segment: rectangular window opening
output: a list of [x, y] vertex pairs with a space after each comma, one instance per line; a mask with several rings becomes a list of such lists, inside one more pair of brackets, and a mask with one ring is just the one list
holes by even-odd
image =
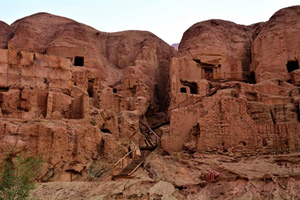
[[75, 55], [74, 62], [74, 66], [84, 66], [84, 57], [76, 56]]

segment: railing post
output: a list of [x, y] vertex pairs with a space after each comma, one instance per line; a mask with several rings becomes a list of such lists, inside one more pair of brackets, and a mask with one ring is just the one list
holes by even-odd
[[135, 157], [136, 152], [136, 148], [135, 147], [132, 155], [132, 159], [136, 158]]

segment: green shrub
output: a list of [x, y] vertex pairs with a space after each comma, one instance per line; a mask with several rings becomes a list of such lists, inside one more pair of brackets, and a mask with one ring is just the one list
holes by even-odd
[[29, 190], [34, 189], [35, 183], [35, 177], [40, 169], [41, 161], [41, 157], [27, 158], [24, 159], [20, 157], [15, 157], [13, 160], [13, 156], [9, 154], [0, 164], [0, 200], [22, 200], [27, 199], [29, 195]]

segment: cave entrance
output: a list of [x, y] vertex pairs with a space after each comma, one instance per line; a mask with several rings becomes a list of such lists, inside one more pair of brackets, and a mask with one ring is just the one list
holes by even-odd
[[296, 60], [290, 61], [288, 61], [286, 65], [287, 67], [287, 71], [290, 73], [295, 70], [299, 69], [299, 64], [297, 58]]
[[112, 134], [111, 133], [109, 129], [101, 128], [101, 130], [100, 128], [101, 132], [106, 133]]
[[187, 92], [186, 88], [182, 87], [181, 89], [180, 87], [180, 93], [187, 93]]
[[207, 67], [205, 67], [203, 68], [204, 72], [204, 76], [206, 80], [208, 80], [212, 81], [213, 79], [213, 68]]
[[9, 91], [9, 87], [0, 87], [0, 92], [5, 92]]
[[[185, 81], [181, 80], [181, 84], [184, 86], [186, 86], [190, 88], [190, 93], [193, 94], [198, 94], [198, 87], [197, 83], [188, 81]], [[185, 89], [185, 92], [184, 91], [184, 90], [180, 92], [185, 93], [188, 92], [186, 90], [186, 88], [181, 88], [180, 90]]]
[[74, 66], [84, 66], [84, 57], [79, 56], [75, 56], [74, 61]]
[[95, 80], [91, 79], [89, 80], [88, 81], [88, 86], [87, 90], [89, 97], [93, 97], [94, 95], [94, 81]]

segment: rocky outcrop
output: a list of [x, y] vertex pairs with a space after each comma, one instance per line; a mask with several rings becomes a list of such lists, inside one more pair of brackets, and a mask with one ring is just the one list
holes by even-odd
[[171, 99], [171, 107], [183, 101], [186, 95], [193, 94], [197, 94], [206, 95], [210, 85], [202, 83], [205, 79], [210, 81], [231, 80], [237, 80], [250, 82], [254, 81], [252, 75], [249, 71], [251, 60], [251, 47], [253, 40], [261, 29], [262, 23], [249, 26], [239, 25], [232, 22], [220, 20], [210, 20], [197, 23], [190, 27], [184, 34], [179, 46], [178, 55], [172, 59], [170, 73], [170, 81], [171, 89], [170, 93]]
[[0, 40], [0, 48], [4, 49], [7, 48], [8, 42], [13, 36], [13, 31], [12, 33], [11, 27], [4, 22], [0, 21], [0, 35], [1, 33]]
[[[146, 112], [150, 117], [153, 113], [166, 110], [168, 105], [168, 97], [167, 88], [169, 67], [170, 61], [176, 51], [163, 41], [151, 33], [144, 31], [127, 31], [115, 33], [104, 33], [70, 19], [45, 13], [39, 13], [16, 21], [10, 27], [2, 22], [0, 29], [2, 34], [0, 44], [3, 49], [0, 50], [0, 120], [2, 126], [0, 133], [0, 148], [13, 155], [32, 156], [40, 155], [48, 164], [43, 165], [39, 181], [51, 181], [55, 180], [68, 181], [76, 179], [86, 180], [108, 176], [113, 162], [125, 155], [131, 141], [138, 142], [141, 137], [138, 120], [145, 119]], [[15, 151], [14, 143], [19, 150]]]
[[[291, 60], [286, 64], [277, 62], [292, 52], [296, 52], [295, 48], [296, 42], [290, 47], [290, 43], [297, 32], [293, 31], [286, 42], [273, 42], [274, 38], [278, 33], [282, 33], [283, 40], [289, 33], [287, 27], [289, 23], [293, 24], [299, 15], [297, 11], [299, 6], [279, 10], [267, 23], [259, 23], [248, 26], [238, 25], [231, 22], [219, 20], [210, 20], [198, 23], [189, 28], [185, 33], [180, 44], [177, 56], [172, 59], [170, 73], [170, 95], [171, 99], [169, 110], [170, 122], [169, 133], [165, 133], [162, 137], [162, 146], [170, 153], [186, 150], [190, 152], [201, 151], [216, 152], [227, 155], [234, 151], [244, 154], [269, 153], [273, 151], [299, 151], [299, 115], [298, 72], [298, 60]], [[283, 66], [289, 68], [291, 74], [282, 73]], [[253, 72], [258, 83], [252, 85], [254, 81]], [[278, 56], [276, 52], [283, 52], [284, 56]], [[270, 36], [270, 40], [263, 39]], [[251, 60], [251, 46], [253, 55]]]
[[295, 70], [299, 68], [298, 59], [299, 61], [299, 41], [298, 37], [299, 33], [300, 6], [294, 6], [279, 10], [264, 24], [262, 29], [253, 44], [252, 51], [252, 58], [251, 71], [255, 72], [256, 81], [258, 82], [269, 79], [275, 78], [279, 78], [287, 81], [291, 79], [290, 73]]
[[17, 155], [26, 157], [33, 156], [33, 157], [40, 156], [43, 161], [42, 166], [43, 166], [42, 170], [38, 175], [38, 179], [41, 181], [48, 181], [51, 179], [63, 181], [71, 181], [80, 173], [91, 165], [93, 161], [102, 155], [100, 154], [101, 132], [95, 127], [89, 124], [84, 120], [73, 122], [75, 121], [47, 120], [30, 120], [25, 123], [21, 121], [12, 121], [0, 120], [0, 148], [3, 156], [9, 153], [12, 155]]
[[[177, 53], [174, 49], [151, 33], [143, 31], [126, 31], [114, 33], [104, 33], [70, 19], [44, 13], [40, 13], [18, 20], [9, 27], [4, 24], [0, 28], [2, 33], [0, 44], [4, 49], [0, 50], [0, 142], [1, 158], [8, 153], [13, 156], [33, 156], [40, 155], [45, 162], [37, 179], [41, 181], [67, 181], [80, 180], [99, 181], [99, 183], [56, 183], [42, 184], [32, 193], [36, 197], [59, 199], [117, 199], [121, 198], [134, 199], [255, 199], [264, 198], [287, 199], [299, 198], [299, 155], [300, 137], [299, 108], [300, 104], [299, 71], [297, 43], [297, 20], [300, 15], [299, 6], [279, 10], [268, 22], [245, 26], [222, 20], [210, 20], [198, 23], [189, 28], [184, 34]], [[146, 134], [153, 129], [139, 127], [146, 121], [161, 137], [159, 148], [153, 151], [146, 148], [154, 145], [144, 146], [147, 156], [143, 167], [136, 171], [132, 180], [110, 181], [112, 164], [151, 135]]]
[[[32, 191], [31, 197], [53, 199], [146, 199], [176, 199], [178, 200], [191, 199], [267, 199], [271, 197], [275, 199], [295, 199], [299, 198], [299, 168], [296, 163], [299, 162], [299, 154], [261, 156], [248, 158], [244, 158], [223, 156], [196, 154], [192, 156], [190, 154], [180, 153], [172, 156], [168, 155], [163, 156], [156, 151], [156, 155], [152, 154], [146, 162], [146, 170], [139, 170], [135, 173], [136, 179], [121, 179], [117, 181], [89, 182], [74, 182], [64, 183], [60, 182], [44, 183], [38, 184], [36, 189]], [[221, 175], [213, 181], [209, 181], [209, 171], [213, 169]]]
[[199, 60], [203, 63], [217, 65], [221, 64], [221, 71], [224, 72], [229, 73], [232, 71], [223, 71], [222, 69], [226, 70], [230, 70], [230, 66], [233, 65], [240, 68], [239, 70], [248, 71], [251, 59], [250, 53], [252, 38], [252, 28], [245, 26], [236, 24], [232, 22], [220, 20], [207, 20], [209, 21], [200, 22], [190, 27], [184, 34], [180, 43], [178, 53], [178, 57], [184, 56], [188, 56], [195, 60]]
[[[128, 74], [128, 71], [133, 77], [136, 73], [136, 78], [147, 85], [155, 96], [151, 97], [150, 102], [153, 98], [153, 105], [155, 108], [156, 103], [160, 102], [161, 109], [166, 109], [166, 104], [167, 94], [166, 89], [167, 85], [170, 60], [174, 54], [175, 50], [163, 41], [151, 33], [143, 31], [126, 31], [115, 33], [105, 33], [70, 19], [45, 13], [39, 13], [16, 21], [11, 26], [14, 36], [8, 42], [8, 48], [10, 49], [42, 53], [64, 57], [70, 57], [75, 65], [80, 64], [89, 69], [92, 77], [102, 78], [104, 85], [112, 87], [119, 85]], [[153, 91], [157, 88], [157, 92]]]
[[[249, 84], [238, 82], [221, 83], [215, 87], [219, 88], [215, 93], [211, 93], [212, 89], [208, 89], [208, 95], [191, 94], [180, 100], [184, 102], [170, 108], [170, 133], [163, 134], [162, 143], [163, 147], [170, 152], [179, 151], [185, 149], [192, 152], [197, 151], [211, 151], [228, 154], [233, 151], [255, 154], [259, 152], [263, 153], [267, 153], [271, 151], [297, 151], [300, 143], [298, 131], [299, 127], [299, 107], [298, 103], [299, 99], [298, 88], [290, 84], [278, 79], [274, 79], [261, 82], [258, 84]], [[174, 141], [172, 143], [166, 142], [170, 140]], [[202, 82], [206, 85], [208, 83]]]

